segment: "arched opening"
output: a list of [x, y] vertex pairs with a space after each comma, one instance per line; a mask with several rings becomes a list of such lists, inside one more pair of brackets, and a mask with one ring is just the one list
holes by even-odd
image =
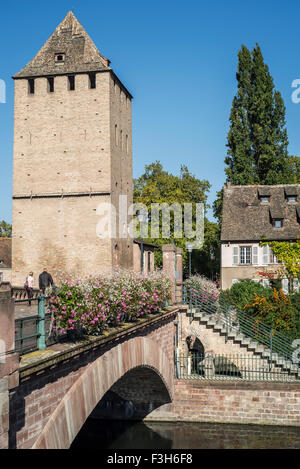
[[160, 447], [170, 448], [170, 440], [161, 437], [158, 433], [148, 429], [142, 420], [154, 411], [162, 406], [171, 402], [171, 399], [167, 388], [162, 378], [156, 371], [149, 367], [139, 366], [129, 371], [110, 388], [96, 406], [85, 423], [72, 444], [71, 449], [82, 448], [89, 448], [97, 447], [97, 441], [101, 440], [103, 446], [112, 444], [112, 442], [119, 445], [126, 444], [127, 446], [131, 439], [136, 441], [137, 435], [140, 442], [152, 440], [154, 449], [159, 443]]
[[146, 337], [134, 337], [110, 349], [98, 358], [87, 367], [59, 403], [32, 447], [34, 449], [65, 449], [70, 447], [84, 425], [87, 419], [109, 391], [115, 392], [124, 401], [129, 401], [130, 393], [130, 385], [135, 386], [135, 397], [132, 403], [137, 415], [141, 416], [152, 409], [152, 412], [160, 406], [172, 401], [174, 378], [174, 363], [171, 357], [153, 340]]

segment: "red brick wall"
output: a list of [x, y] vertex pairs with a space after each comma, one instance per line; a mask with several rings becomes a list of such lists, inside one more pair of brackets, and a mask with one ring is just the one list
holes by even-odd
[[241, 383], [176, 380], [175, 383], [173, 409], [173, 419], [208, 422], [255, 424], [286, 425], [300, 426], [300, 385], [287, 383], [245, 382]]

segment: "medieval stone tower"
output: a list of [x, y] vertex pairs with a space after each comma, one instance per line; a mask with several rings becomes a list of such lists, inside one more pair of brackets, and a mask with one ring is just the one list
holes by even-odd
[[[15, 81], [14, 150], [13, 181], [13, 284], [22, 286], [29, 271], [33, 271], [36, 278], [45, 268], [55, 276], [59, 272], [75, 273], [79, 276], [94, 274], [119, 266], [132, 269], [133, 259], [132, 239], [119, 233], [119, 195], [127, 195], [129, 206], [132, 202], [132, 142], [131, 95], [111, 69], [109, 60], [102, 56], [73, 13], [69, 12], [63, 21], [32, 61], [13, 77]], [[98, 206], [103, 203], [111, 203], [116, 207], [117, 219], [117, 231], [113, 239], [99, 237], [95, 230], [100, 222]]]

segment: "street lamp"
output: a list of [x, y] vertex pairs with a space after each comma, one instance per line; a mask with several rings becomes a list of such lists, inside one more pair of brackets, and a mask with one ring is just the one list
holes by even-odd
[[188, 243], [186, 246], [189, 253], [189, 277], [191, 277], [191, 259], [193, 247], [192, 243]]
[[143, 232], [144, 224], [146, 223], [147, 219], [147, 213], [144, 209], [140, 210], [138, 216], [138, 220], [140, 223], [141, 244], [141, 265], [140, 269], [142, 274], [144, 271], [144, 255], [143, 236]]

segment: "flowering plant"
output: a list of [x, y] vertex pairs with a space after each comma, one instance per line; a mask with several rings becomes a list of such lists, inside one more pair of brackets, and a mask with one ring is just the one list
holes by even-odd
[[219, 295], [219, 290], [216, 284], [210, 280], [203, 276], [198, 275], [194, 275], [185, 281], [187, 292], [187, 297], [191, 296], [192, 298], [196, 300], [199, 305], [202, 304], [214, 306], [218, 305]]
[[68, 331], [79, 330], [87, 334], [98, 335], [109, 327], [114, 327], [126, 322], [132, 322], [145, 315], [157, 312], [163, 307], [170, 294], [171, 283], [169, 279], [159, 272], [155, 272], [146, 277], [127, 271], [94, 277], [83, 280], [67, 280], [63, 281], [58, 293], [49, 299], [49, 308], [54, 318], [54, 324], [53, 329], [59, 334], [63, 334]]

